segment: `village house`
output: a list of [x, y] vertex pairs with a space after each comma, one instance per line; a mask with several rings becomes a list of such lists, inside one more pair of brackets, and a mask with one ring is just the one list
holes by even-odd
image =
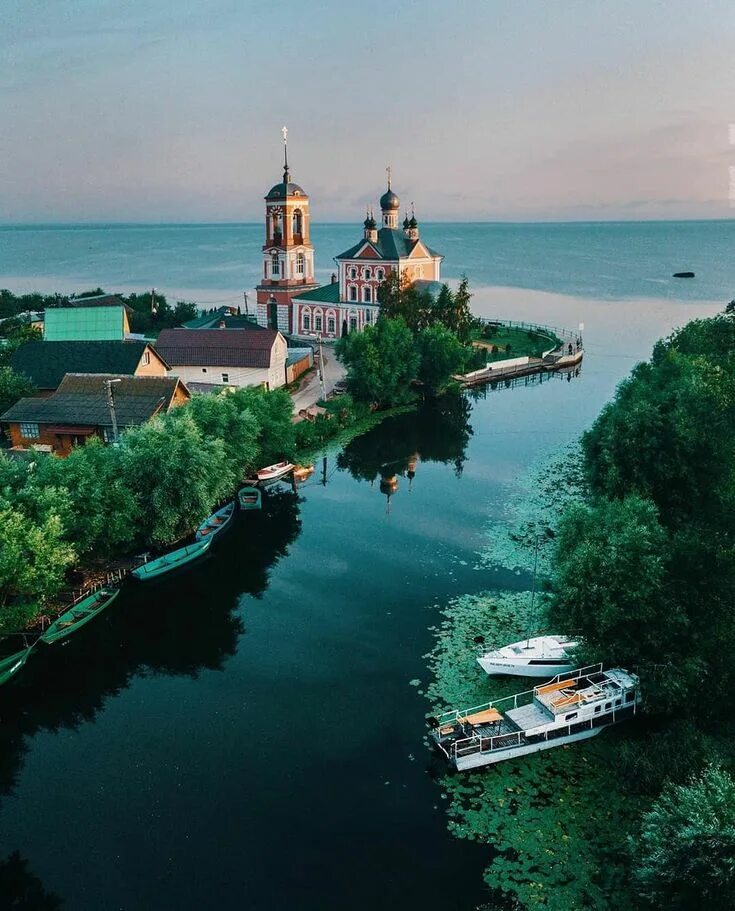
[[68, 307], [51, 307], [45, 313], [44, 336], [45, 341], [66, 341], [75, 340], [82, 341], [123, 340], [130, 332], [129, 315], [132, 311], [118, 295], [105, 294], [92, 297], [73, 299]]
[[6, 428], [14, 451], [32, 448], [65, 456], [76, 446], [95, 436], [106, 442], [114, 442], [116, 424], [118, 432], [132, 426], [143, 424], [158, 414], [166, 412], [189, 401], [191, 396], [187, 387], [176, 377], [103, 374], [69, 374], [64, 377], [57, 390], [45, 398], [23, 397], [0, 417], [0, 421]]
[[170, 367], [172, 372], [186, 383], [236, 387], [257, 386], [273, 389], [283, 386], [286, 382], [287, 342], [280, 332], [270, 329], [195, 329], [175, 328], [161, 331], [155, 348]]
[[149, 342], [131, 339], [122, 341], [33, 341], [21, 346], [11, 356], [10, 364], [14, 371], [27, 377], [34, 385], [38, 396], [47, 396], [56, 390], [67, 373], [82, 374], [109, 374], [135, 376], [167, 376], [169, 366]]

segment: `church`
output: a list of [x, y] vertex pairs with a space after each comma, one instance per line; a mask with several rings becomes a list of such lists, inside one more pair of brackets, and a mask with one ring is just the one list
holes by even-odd
[[266, 234], [263, 249], [263, 274], [257, 289], [257, 318], [259, 324], [296, 336], [320, 335], [326, 339], [334, 339], [374, 323], [380, 313], [376, 290], [392, 271], [423, 289], [438, 293], [441, 286], [441, 264], [443, 257], [421, 239], [413, 205], [410, 219], [407, 212], [399, 228], [400, 200], [391, 187], [390, 168], [386, 192], [380, 198], [380, 227], [369, 210], [363, 225], [363, 236], [356, 244], [334, 258], [337, 268], [329, 284], [320, 287], [314, 279], [314, 249], [309, 236], [309, 197], [299, 185], [291, 182], [287, 155], [285, 150], [283, 181], [272, 188], [266, 196]]

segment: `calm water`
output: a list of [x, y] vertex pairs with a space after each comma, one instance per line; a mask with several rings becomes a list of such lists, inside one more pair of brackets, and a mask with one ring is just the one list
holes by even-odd
[[[246, 514], [201, 566], [155, 587], [126, 590], [112, 609], [68, 642], [37, 655], [16, 682], [0, 690], [0, 857], [21, 856], [0, 868], [0, 908], [34, 876], [72, 911], [182, 909], [333, 909], [416, 908], [426, 911], [473, 908], [484, 896], [481, 876], [488, 850], [449, 837], [436, 763], [423, 743], [425, 661], [440, 607], [453, 595], [526, 583], [501, 567], [476, 569], [489, 524], [501, 521], [517, 475], [581, 432], [655, 338], [695, 315], [706, 315], [734, 296], [733, 226], [721, 224], [650, 226], [433, 226], [431, 244], [447, 253], [446, 273], [466, 271], [478, 291], [477, 309], [573, 326], [585, 321], [588, 352], [580, 377], [525, 385], [395, 418], [324, 460], [297, 499], [286, 490], [269, 495], [263, 514]], [[133, 287], [155, 282], [162, 291], [207, 291], [212, 301], [250, 281], [243, 260], [258, 256], [255, 228], [217, 227], [0, 230], [0, 278], [11, 287]], [[345, 226], [332, 226], [316, 239], [336, 253], [353, 235]], [[666, 274], [690, 266], [703, 276], [692, 283], [671, 283]], [[379, 480], [396, 473], [400, 489], [388, 501]], [[408, 461], [420, 454], [414, 479], [407, 477]], [[492, 289], [492, 284], [525, 285], [533, 290]]]

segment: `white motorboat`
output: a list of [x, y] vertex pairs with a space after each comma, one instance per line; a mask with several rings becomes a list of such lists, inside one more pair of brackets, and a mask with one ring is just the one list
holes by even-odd
[[458, 770], [470, 769], [537, 752], [595, 736], [604, 728], [634, 715], [641, 700], [638, 676], [618, 667], [604, 672], [600, 664], [562, 674], [530, 691], [490, 702], [464, 710], [447, 712], [432, 721], [432, 736], [439, 749]]
[[256, 475], [257, 479], [261, 484], [275, 481], [284, 477], [296, 467], [291, 462], [283, 461], [266, 467], [257, 471]]
[[485, 652], [476, 659], [488, 675], [506, 675], [532, 677], [550, 677], [570, 671], [573, 667], [571, 653], [577, 645], [577, 641], [561, 637], [547, 635], [530, 638], [493, 650]]

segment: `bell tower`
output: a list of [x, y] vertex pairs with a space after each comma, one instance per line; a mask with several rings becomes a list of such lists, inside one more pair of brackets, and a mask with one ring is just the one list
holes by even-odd
[[287, 127], [282, 129], [284, 149], [283, 181], [272, 187], [265, 198], [265, 241], [263, 245], [263, 270], [261, 280], [256, 289], [258, 324], [286, 333], [294, 332], [291, 298], [319, 286], [314, 279], [314, 248], [310, 241], [310, 228], [309, 197], [301, 187], [291, 181], [287, 152]]

